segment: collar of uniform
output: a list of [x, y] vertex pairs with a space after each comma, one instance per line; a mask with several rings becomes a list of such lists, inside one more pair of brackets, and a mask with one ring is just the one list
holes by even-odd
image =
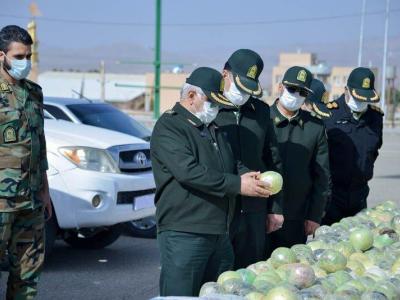
[[285, 121], [286, 121], [289, 123], [298, 124], [302, 129], [304, 126], [304, 120], [301, 118], [302, 112], [300, 108], [293, 117], [289, 118], [282, 113], [278, 107], [277, 103], [279, 99], [278, 98], [272, 106], [273, 110], [274, 120], [275, 125], [278, 125]]
[[27, 80], [23, 79], [25, 80], [22, 80], [22, 84], [23, 84], [30, 90], [34, 89], [33, 88], [33, 85]]
[[254, 111], [256, 110], [254, 103], [253, 103], [255, 98], [251, 97], [250, 97], [248, 101], [242, 106], [243, 108], [248, 109]]
[[256, 98], [250, 97], [248, 101], [244, 104], [242, 106], [238, 106], [234, 105], [231, 107], [224, 107], [219, 110], [233, 110], [237, 111], [243, 109], [248, 109], [255, 112], [256, 108], [252, 100]]
[[203, 123], [194, 115], [184, 107], [178, 102], [177, 102], [174, 107], [173, 110], [195, 127], [199, 127], [203, 125]]
[[34, 89], [33, 88], [33, 86], [28, 80], [24, 79], [20, 80], [17, 84], [10, 84], [0, 73], [0, 93], [6, 84], [10, 90], [10, 91], [12, 90], [12, 86], [26, 87], [30, 90]]

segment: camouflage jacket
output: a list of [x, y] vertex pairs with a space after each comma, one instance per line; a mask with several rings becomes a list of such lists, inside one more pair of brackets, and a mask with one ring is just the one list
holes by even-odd
[[35, 208], [41, 205], [40, 201], [35, 197], [35, 193], [41, 189], [43, 185], [43, 175], [48, 168], [46, 153], [46, 145], [44, 133], [43, 98], [42, 92], [40, 86], [28, 80], [23, 80], [17, 85], [8, 84], [6, 80], [0, 76], [0, 212], [11, 211], [30, 208]]

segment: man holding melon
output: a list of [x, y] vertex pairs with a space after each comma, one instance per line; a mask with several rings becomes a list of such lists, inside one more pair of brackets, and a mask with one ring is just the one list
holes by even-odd
[[256, 172], [251, 172], [235, 160], [231, 149], [224, 135], [213, 121], [220, 107], [232, 105], [222, 94], [222, 75], [214, 69], [203, 67], [193, 71], [182, 88], [180, 101], [172, 109], [165, 112], [156, 123], [151, 140], [151, 154], [156, 187], [155, 200], [156, 204], [157, 236], [161, 257], [160, 296], [197, 296], [203, 282], [215, 281], [221, 273], [233, 268], [233, 253], [228, 234], [235, 206], [235, 198], [238, 194], [256, 197], [268, 197], [271, 192], [267, 189], [269, 185], [258, 179], [260, 174]]
[[324, 124], [320, 118], [313, 112], [309, 112], [301, 109], [307, 96], [313, 92], [310, 88], [313, 79], [311, 73], [306, 68], [295, 66], [287, 70], [279, 86], [280, 96], [271, 107], [271, 118], [278, 141], [280, 153], [283, 164], [284, 197], [283, 204], [283, 213], [285, 220], [282, 228], [270, 234], [272, 250], [278, 247], [288, 247], [306, 242], [307, 235], [312, 235], [321, 222], [329, 194], [329, 185], [330, 179], [328, 146]]

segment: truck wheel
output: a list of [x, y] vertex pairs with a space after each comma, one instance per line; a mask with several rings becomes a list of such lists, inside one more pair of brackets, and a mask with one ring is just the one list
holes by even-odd
[[150, 238], [155, 238], [157, 233], [156, 222], [154, 217], [149, 217], [145, 218], [128, 222], [125, 223], [128, 233], [133, 236], [137, 237]]
[[54, 210], [53, 211], [52, 218], [45, 222], [45, 257], [49, 257], [49, 256], [52, 252], [55, 241], [57, 237], [57, 234], [59, 229], [56, 216]]
[[75, 230], [66, 232], [64, 237], [64, 241], [71, 246], [75, 248], [86, 249], [99, 249], [104, 248], [110, 245], [116, 241], [122, 233], [122, 226], [119, 224], [108, 227], [103, 227], [100, 229], [89, 229]]

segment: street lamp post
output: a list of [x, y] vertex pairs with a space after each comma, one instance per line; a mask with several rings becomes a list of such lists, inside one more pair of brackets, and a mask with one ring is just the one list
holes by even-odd
[[158, 119], [160, 115], [160, 84], [161, 50], [161, 0], [156, 0], [156, 23], [155, 46], [155, 56], [154, 65], [155, 69], [154, 88], [154, 119]]
[[386, 73], [387, 57], [388, 39], [389, 19], [389, 14], [390, 0], [386, 0], [386, 6], [385, 23], [384, 44], [383, 56], [382, 75], [381, 97], [382, 101], [381, 103], [381, 107], [384, 113], [385, 113], [384, 118], [385, 121], [386, 117]]

